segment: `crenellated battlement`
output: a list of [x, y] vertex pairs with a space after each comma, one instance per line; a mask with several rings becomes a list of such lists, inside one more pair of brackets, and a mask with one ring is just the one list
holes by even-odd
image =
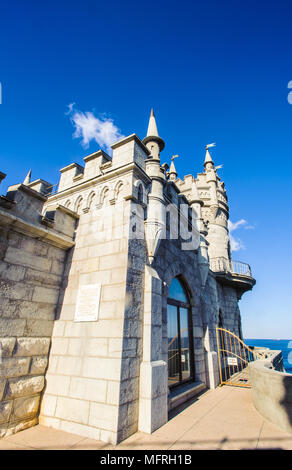
[[53, 210], [46, 204], [48, 199], [41, 192], [37, 191], [31, 187], [23, 184], [9, 186], [6, 195], [0, 198], [1, 222], [7, 226], [12, 226], [14, 230], [19, 230], [24, 231], [33, 238], [39, 237], [46, 240], [51, 243], [55, 243], [66, 248], [74, 245], [73, 240], [75, 228], [75, 221], [79, 216], [73, 212], [68, 210], [60, 205], [55, 205]]

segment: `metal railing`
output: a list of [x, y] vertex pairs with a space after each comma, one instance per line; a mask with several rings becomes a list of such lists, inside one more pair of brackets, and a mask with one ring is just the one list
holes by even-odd
[[243, 275], [247, 276], [252, 277], [252, 274], [250, 266], [246, 263], [245, 263], [238, 261], [230, 261], [227, 259], [222, 257], [218, 257], [216, 258], [212, 258], [210, 261], [210, 269], [214, 272], [229, 272], [234, 274]]
[[232, 272], [237, 274], [244, 275], [251, 277], [252, 277], [251, 269], [249, 265], [249, 264], [238, 261], [233, 261], [231, 262], [232, 266]]
[[216, 332], [220, 381], [220, 385], [226, 385], [246, 387], [250, 387], [250, 382], [248, 372], [248, 363], [257, 359], [257, 355], [256, 352], [246, 345], [243, 340], [232, 332], [226, 329], [220, 327], [216, 327]]

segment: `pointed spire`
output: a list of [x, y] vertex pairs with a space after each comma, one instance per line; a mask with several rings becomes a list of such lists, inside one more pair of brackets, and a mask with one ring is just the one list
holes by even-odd
[[210, 154], [208, 148], [206, 148], [206, 152], [204, 166], [208, 163], [210, 163], [214, 164], [214, 163]]
[[171, 181], [175, 181], [177, 177], [177, 174], [175, 166], [173, 160], [179, 156], [177, 155], [175, 155], [171, 157], [171, 164], [169, 172], [169, 178]]
[[206, 147], [206, 152], [204, 166], [207, 171], [211, 169], [214, 169], [214, 163], [208, 149], [211, 147], [213, 147], [217, 144], [213, 143], [212, 144], [208, 144]]
[[32, 171], [30, 169], [29, 171], [23, 182], [24, 185], [26, 185], [30, 184], [31, 180], [31, 175]]
[[159, 137], [154, 112], [152, 107], [151, 111], [150, 116], [147, 133], [147, 136], [152, 136]]
[[153, 108], [151, 110], [148, 127], [147, 134], [147, 136], [143, 139], [143, 143], [146, 145], [150, 142], [155, 142], [157, 143], [159, 147], [159, 151], [162, 151], [165, 145], [163, 140], [159, 135], [158, 133], [156, 121], [154, 113]]

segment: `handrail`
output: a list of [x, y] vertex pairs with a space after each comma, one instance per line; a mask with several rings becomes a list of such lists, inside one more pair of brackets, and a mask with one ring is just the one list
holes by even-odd
[[255, 353], [255, 351], [251, 349], [250, 348], [249, 346], [245, 344], [243, 340], [240, 339], [237, 335], [229, 330], [226, 329], [221, 327], [216, 327], [217, 330], [221, 330], [223, 332], [232, 336], [243, 346], [252, 354], [254, 355]]
[[241, 262], [242, 261], [230, 261], [229, 259], [222, 257], [215, 257], [210, 259], [210, 269], [214, 272], [230, 272], [230, 273], [252, 277], [252, 274], [251, 269], [249, 264]]
[[231, 261], [232, 265], [232, 272], [237, 274], [246, 275], [250, 277], [252, 277], [251, 269], [249, 264], [238, 261]]

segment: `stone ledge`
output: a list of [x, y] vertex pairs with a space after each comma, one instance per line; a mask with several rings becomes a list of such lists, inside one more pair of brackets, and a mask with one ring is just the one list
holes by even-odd
[[20, 431], [22, 431], [35, 425], [38, 424], [38, 418], [33, 418], [35, 419], [24, 420], [20, 421], [22, 422], [6, 423], [0, 425], [0, 439], [4, 437], [7, 437], [12, 435]]
[[0, 209], [0, 221], [2, 225], [11, 228], [15, 231], [20, 233], [42, 241], [46, 241], [48, 243], [60, 248], [66, 249], [70, 248], [76, 244], [69, 236], [58, 233], [53, 231], [53, 229], [45, 228], [32, 222], [27, 221], [18, 215], [14, 215], [9, 213], [4, 210]]
[[182, 386], [176, 389], [170, 394], [168, 402], [168, 411], [170, 411], [197, 395], [206, 389], [206, 384], [202, 382], [198, 381], [199, 382], [193, 382], [193, 383]]

